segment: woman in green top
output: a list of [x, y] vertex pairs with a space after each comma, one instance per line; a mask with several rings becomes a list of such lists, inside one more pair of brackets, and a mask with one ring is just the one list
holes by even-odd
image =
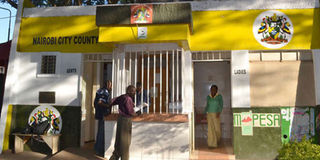
[[223, 104], [223, 100], [221, 95], [216, 92], [218, 92], [218, 88], [216, 85], [212, 85], [210, 89], [211, 93], [207, 96], [207, 104], [204, 112], [207, 114], [208, 130], [208, 141], [207, 139], [208, 147], [210, 148], [214, 148], [218, 147], [218, 143], [220, 142], [221, 135], [220, 116], [221, 111], [222, 113]]

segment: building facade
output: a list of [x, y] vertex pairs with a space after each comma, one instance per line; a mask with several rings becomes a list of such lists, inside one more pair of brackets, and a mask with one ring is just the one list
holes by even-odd
[[[20, 2], [10, 54], [0, 125], [0, 150], [5, 150], [13, 147], [14, 141], [10, 134], [21, 131], [26, 124], [35, 121], [40, 112], [47, 116], [54, 116], [52, 123], [56, 123], [56, 127], [52, 129], [53, 133], [61, 133], [60, 148], [80, 146], [95, 139], [95, 126], [93, 100], [96, 90], [107, 80], [113, 80], [112, 97], [124, 94], [126, 86], [140, 82], [147, 93], [148, 108], [142, 116], [133, 119], [132, 144], [130, 150], [130, 159], [189, 159], [201, 140], [206, 138], [206, 125], [202, 118], [210, 86], [215, 83], [219, 88], [219, 93], [223, 96], [224, 106], [221, 118], [223, 139], [230, 142], [235, 157], [241, 159], [274, 159], [281, 145], [292, 140], [300, 140], [303, 136], [317, 140], [319, 131], [318, 122], [320, 117], [317, 106], [320, 101], [319, 88], [320, 43], [318, 39], [320, 35], [319, 0], [264, 0], [222, 1], [200, 1], [94, 6], [82, 6], [35, 8], [24, 7]], [[112, 115], [106, 118], [105, 131], [105, 157], [109, 157], [113, 150], [117, 110], [114, 106]], [[53, 121], [59, 117], [59, 121]]]

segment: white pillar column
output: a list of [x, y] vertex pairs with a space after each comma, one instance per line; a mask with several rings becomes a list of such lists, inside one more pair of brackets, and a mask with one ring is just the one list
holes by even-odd
[[182, 85], [181, 84], [182, 88], [182, 113], [191, 113], [193, 108], [194, 100], [193, 78], [193, 67], [191, 53], [190, 51], [183, 51], [181, 55], [181, 63], [182, 67], [181, 68], [182, 76], [183, 78], [181, 79]]
[[319, 105], [320, 103], [320, 49], [316, 49], [318, 50], [312, 50], [313, 57], [314, 73], [315, 89], [316, 105]]
[[232, 108], [241, 108], [250, 107], [250, 86], [249, 65], [249, 54], [248, 50], [237, 50], [231, 52], [231, 100], [231, 104]]
[[[13, 104], [15, 102], [15, 98], [14, 93], [15, 95], [14, 86], [17, 84], [15, 83], [18, 78], [17, 71], [15, 70], [19, 69], [19, 53], [15, 50], [17, 50], [17, 45], [19, 33], [21, 19], [22, 11], [24, 0], [20, 0], [18, 4], [17, 16], [16, 19], [11, 46], [9, 58], [8, 66], [4, 91], [2, 109], [1, 113], [0, 126], [0, 154], [2, 153], [3, 149], [8, 149], [3, 146], [4, 142], [5, 134], [7, 119], [8, 108], [9, 104]], [[9, 129], [11, 128], [6, 128]]]
[[182, 49], [181, 58], [181, 78], [182, 76], [181, 80], [181, 91], [182, 95], [181, 99], [182, 107], [182, 114], [188, 114], [189, 120], [189, 135], [190, 133], [189, 140], [190, 146], [189, 150], [190, 152], [195, 149], [195, 145], [194, 124], [194, 110], [193, 112], [194, 104], [194, 79], [193, 68], [192, 55], [191, 51]]

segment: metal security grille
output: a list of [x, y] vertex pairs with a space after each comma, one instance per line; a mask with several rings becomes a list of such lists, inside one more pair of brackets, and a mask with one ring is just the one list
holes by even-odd
[[192, 61], [194, 62], [198, 62], [215, 61], [230, 61], [231, 59], [231, 52], [229, 51], [200, 51], [196, 52], [192, 52]]
[[274, 50], [270, 51], [249, 51], [249, 58], [251, 62], [262, 61], [276, 61], [280, 62], [287, 61], [312, 61], [313, 57], [312, 56], [312, 51], [310, 50], [282, 50], [280, 51]]
[[[124, 93], [127, 86], [132, 85], [136, 86], [137, 82], [141, 82], [142, 92], [146, 92], [146, 103], [148, 103], [147, 110], [144, 112], [151, 113], [182, 113], [182, 89], [181, 80], [182, 82], [181, 73], [181, 62], [182, 50], [177, 49], [175, 50], [144, 51], [124, 52], [120, 53], [116, 51], [113, 54], [113, 82], [114, 86], [113, 93], [113, 97], [118, 96]], [[145, 102], [142, 95], [140, 102]]]
[[91, 53], [89, 54], [84, 54], [83, 59], [84, 62], [110, 62], [112, 58], [112, 55], [108, 54], [95, 54]]
[[51, 56], [45, 55], [47, 56], [42, 56], [41, 67], [41, 74], [55, 74], [56, 66], [56, 56], [50, 55]]

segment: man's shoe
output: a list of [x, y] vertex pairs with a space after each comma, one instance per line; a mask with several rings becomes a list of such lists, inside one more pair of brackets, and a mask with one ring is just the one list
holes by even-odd
[[95, 155], [100, 157], [104, 157], [104, 154], [102, 153], [95, 153]]
[[113, 155], [108, 159], [111, 160], [118, 160], [120, 158], [118, 157], [114, 155]]

